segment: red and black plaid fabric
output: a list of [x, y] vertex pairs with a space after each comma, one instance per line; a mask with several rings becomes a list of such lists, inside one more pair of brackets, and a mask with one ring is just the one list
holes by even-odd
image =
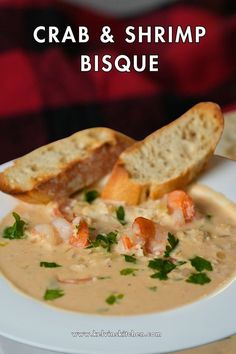
[[[124, 19], [118, 19], [99, 14], [84, 8], [57, 1], [43, 0], [1, 0], [0, 6], [0, 162], [12, 159], [50, 141], [70, 134], [80, 129], [95, 126], [108, 126], [119, 130], [136, 138], [141, 138], [176, 117], [198, 101], [211, 100], [218, 102], [225, 109], [236, 108], [236, 7], [234, 1], [217, 0], [179, 1], [137, 16]], [[142, 26], [152, 25], [171, 26], [204, 25], [208, 33], [199, 44], [154, 44], [138, 43], [130, 45], [124, 41], [124, 28], [129, 25]], [[145, 72], [141, 73], [97, 72], [79, 72], [80, 54], [101, 55], [107, 53], [132, 55], [136, 54], [159, 54], [159, 72], [155, 73]], [[40, 44], [33, 40], [33, 30], [40, 25], [48, 26], [53, 25], [58, 26], [62, 32], [68, 24], [75, 29], [81, 24], [90, 28], [90, 43]], [[116, 40], [114, 45], [100, 43], [99, 36], [103, 25], [111, 26]]]

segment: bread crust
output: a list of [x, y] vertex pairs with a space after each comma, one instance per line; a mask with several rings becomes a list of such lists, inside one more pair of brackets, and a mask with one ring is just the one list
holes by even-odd
[[[97, 128], [93, 128], [92, 131], [96, 133], [96, 129], [101, 133], [101, 129], [109, 133], [110, 137], [109, 141], [99, 144], [94, 148], [91, 148], [89, 152], [85, 158], [78, 158], [78, 160], [68, 163], [61, 167], [61, 171], [56, 175], [45, 175], [35, 180], [33, 188], [26, 190], [20, 185], [12, 185], [9, 180], [7, 173], [11, 166], [0, 174], [0, 190], [4, 192], [20, 198], [28, 202], [36, 202], [45, 203], [53, 199], [58, 199], [66, 197], [87, 186], [94, 183], [105, 175], [110, 172], [118, 157], [122, 151], [134, 142], [134, 140], [122, 134], [107, 128]], [[19, 160], [16, 160], [15, 166], [19, 165]]]
[[111, 176], [102, 192], [102, 198], [107, 199], [121, 201], [125, 201], [129, 204], [136, 205], [140, 203], [144, 199], [145, 191], [147, 190], [147, 186], [141, 185], [130, 178], [128, 173], [126, 169], [120, 164], [116, 164], [114, 168]]
[[[142, 141], [136, 143], [129, 147], [122, 153], [113, 170], [110, 178], [104, 188], [102, 195], [103, 199], [111, 199], [124, 201], [128, 204], [136, 205], [143, 201], [149, 197], [152, 199], [157, 199], [161, 197], [165, 194], [175, 189], [182, 188], [194, 179], [203, 170], [214, 151], [222, 133], [224, 125], [224, 119], [220, 108], [217, 104], [209, 102], [197, 104], [175, 121], [151, 134]], [[171, 178], [164, 183], [158, 183], [158, 181], [150, 181], [146, 183], [141, 183], [132, 178], [124, 161], [124, 157], [140, 149], [143, 144], [148, 144], [150, 140], [152, 140], [154, 136], [158, 137], [165, 131], [182, 120], [188, 119], [189, 115], [198, 113], [200, 116], [202, 112], [209, 114], [216, 120], [217, 131], [214, 133], [218, 136], [212, 139], [212, 143], [207, 152], [203, 160], [199, 161], [190, 168], [183, 169], [180, 175], [175, 178]]]

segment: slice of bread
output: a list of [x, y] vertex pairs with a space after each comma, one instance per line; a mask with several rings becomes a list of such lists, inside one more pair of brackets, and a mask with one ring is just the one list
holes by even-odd
[[208, 103], [200, 103], [194, 106], [177, 120], [153, 133], [142, 141], [134, 144], [122, 153], [113, 169], [112, 173], [103, 191], [102, 196], [105, 199], [125, 201], [129, 204], [137, 204], [149, 197], [155, 199], [174, 189], [181, 188], [193, 180], [204, 167], [214, 151], [222, 133], [224, 124], [223, 116], [219, 106], [210, 102]]
[[216, 150], [216, 154], [232, 159], [236, 160], [236, 111], [232, 112], [231, 112], [224, 115], [225, 119], [225, 125], [223, 134], [218, 145], [217, 146]]
[[123, 150], [135, 142], [134, 140], [122, 134], [107, 128], [92, 128], [75, 133], [69, 137], [39, 148], [16, 160], [13, 165], [0, 174], [0, 190], [32, 202], [47, 202], [52, 199], [59, 199], [70, 195], [79, 190], [92, 184], [111, 171], [118, 157]]

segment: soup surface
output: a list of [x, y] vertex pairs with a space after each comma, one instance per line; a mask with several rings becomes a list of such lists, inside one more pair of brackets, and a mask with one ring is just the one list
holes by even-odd
[[136, 207], [99, 199], [99, 190], [91, 190], [61, 203], [51, 203], [47, 205], [34, 205], [20, 202], [15, 209], [14, 214], [9, 214], [2, 222], [0, 229], [0, 268], [3, 275], [26, 294], [57, 307], [80, 312], [110, 315], [127, 315], [161, 311], [187, 304], [217, 291], [229, 283], [235, 277], [236, 263], [236, 206], [224, 197], [204, 186], [194, 184], [186, 191], [176, 191], [166, 195], [160, 200], [146, 202]]

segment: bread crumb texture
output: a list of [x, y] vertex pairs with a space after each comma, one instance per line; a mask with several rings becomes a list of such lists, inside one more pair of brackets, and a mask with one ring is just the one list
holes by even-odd
[[124, 152], [121, 156], [122, 161], [131, 178], [141, 183], [152, 182], [158, 181], [159, 184], [163, 183], [170, 179], [174, 179], [183, 173], [183, 166], [185, 170], [191, 169], [191, 166], [196, 165], [203, 160], [210, 150], [214, 150], [215, 146], [221, 135], [223, 122], [219, 117], [220, 110], [218, 106], [210, 103], [197, 105], [179, 119], [149, 136], [141, 143], [136, 144], [136, 146], [128, 149], [128, 153]]

